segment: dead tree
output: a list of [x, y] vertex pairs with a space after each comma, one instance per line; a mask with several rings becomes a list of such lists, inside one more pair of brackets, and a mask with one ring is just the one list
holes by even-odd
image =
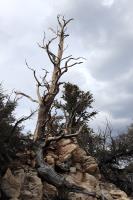
[[[63, 74], [67, 72], [69, 68], [82, 63], [81, 57], [75, 58], [71, 55], [64, 58], [64, 49], [65, 51], [64, 43], [65, 39], [69, 36], [66, 32], [67, 30], [67, 25], [73, 20], [71, 19], [67, 20], [63, 17], [57, 16], [58, 25], [57, 32], [51, 28], [49, 29], [53, 32], [54, 36], [52, 39], [45, 43], [45, 36], [44, 36], [42, 45], [39, 44], [39, 47], [47, 53], [49, 59], [53, 66], [53, 70], [50, 82], [47, 81], [47, 75], [48, 71], [44, 70], [45, 73], [41, 81], [38, 78], [34, 69], [28, 66], [27, 61], [26, 63], [27, 67], [32, 71], [36, 82], [37, 100], [26, 94], [22, 92], [16, 92], [17, 95], [23, 96], [38, 104], [39, 105], [37, 122], [34, 134], [34, 140], [36, 147], [36, 162], [37, 170], [41, 178], [51, 184], [55, 186], [58, 190], [60, 195], [63, 199], [66, 192], [79, 192], [87, 194], [91, 196], [96, 196], [96, 194], [92, 192], [92, 193], [82, 188], [70, 183], [62, 176], [56, 173], [53, 167], [49, 166], [44, 160], [43, 154], [45, 147], [51, 143], [52, 141], [56, 141], [62, 138], [75, 137], [82, 131], [82, 127], [74, 134], [70, 134], [66, 135], [66, 133], [62, 133], [60, 136], [56, 136], [52, 137], [47, 136], [46, 125], [50, 118], [50, 113], [53, 106], [54, 100], [59, 91], [59, 88], [62, 83], [60, 80]], [[57, 39], [57, 45], [58, 49], [56, 55], [51, 49], [51, 44]], [[40, 88], [43, 87], [44, 89], [43, 95], [40, 94]]]
[[[22, 92], [16, 92], [16, 94], [24, 96], [28, 98], [33, 102], [39, 103], [38, 118], [34, 135], [34, 139], [35, 141], [40, 138], [44, 137], [46, 123], [49, 118], [49, 113], [52, 105], [54, 101], [56, 95], [58, 94], [60, 85], [63, 83], [61, 82], [60, 81], [60, 77], [61, 78], [63, 74], [67, 72], [69, 68], [82, 63], [82, 61], [80, 61], [81, 57], [75, 58], [72, 57], [72, 55], [65, 57], [63, 57], [64, 49], [65, 51], [64, 44], [64, 40], [69, 36], [66, 32], [67, 28], [67, 26], [72, 19], [66, 20], [62, 17], [58, 16], [57, 18], [58, 22], [58, 27], [56, 32], [52, 28], [50, 29], [55, 35], [52, 39], [45, 43], [45, 35], [43, 39], [43, 44], [38, 46], [41, 48], [46, 52], [53, 66], [53, 70], [50, 83], [49, 81], [48, 83], [46, 79], [47, 77], [47, 73], [48, 73], [45, 69], [45, 73], [44, 76], [40, 82], [36, 75], [36, 71], [28, 66], [27, 61], [26, 64], [30, 70], [31, 69], [33, 72], [34, 77], [36, 82], [37, 94], [38, 99], [36, 100], [31, 97], [28, 95]], [[53, 53], [51, 49], [51, 45], [54, 40], [58, 40], [58, 47], [57, 54]], [[44, 87], [44, 90], [43, 95], [40, 94], [40, 87]]]

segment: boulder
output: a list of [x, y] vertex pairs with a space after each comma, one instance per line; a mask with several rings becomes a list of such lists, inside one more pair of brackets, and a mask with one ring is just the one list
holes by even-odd
[[79, 147], [78, 146], [75, 150], [74, 152], [73, 150], [72, 156], [73, 154], [73, 159], [75, 163], [79, 163], [82, 162], [82, 161], [84, 157], [85, 155], [86, 157], [86, 152], [82, 149]]
[[110, 190], [110, 193], [113, 198], [113, 199], [122, 200], [129, 200], [129, 198], [128, 198], [126, 193], [125, 192], [118, 189], [112, 189], [114, 190]]
[[66, 175], [66, 180], [70, 182], [71, 183], [75, 183], [73, 184], [80, 185], [81, 184], [83, 177], [83, 173], [79, 171], [75, 172], [77, 173], [69, 173], [69, 175]]
[[72, 153], [77, 147], [77, 145], [75, 144], [69, 144], [65, 146], [61, 146], [58, 150], [59, 158], [59, 160], [63, 162], [64, 160], [68, 159], [68, 156], [69, 158]]
[[48, 200], [48, 198], [51, 199], [57, 196], [58, 193], [56, 187], [55, 187], [51, 185], [46, 182], [44, 182], [43, 185], [43, 200], [46, 200], [44, 199]]
[[50, 165], [54, 165], [55, 164], [55, 160], [54, 159], [51, 155], [47, 155], [46, 158], [46, 162]]
[[95, 159], [91, 156], [84, 156], [82, 160], [82, 166], [84, 171], [91, 174], [95, 174], [94, 173], [99, 171], [98, 166], [98, 164], [97, 164]]
[[106, 198], [108, 200], [113, 200], [113, 199], [110, 193], [108, 193], [110, 192], [105, 189], [101, 189], [101, 191], [100, 191], [103, 198], [103, 199]]
[[8, 168], [5, 174], [2, 179], [1, 184], [1, 188], [3, 192], [8, 198], [17, 199], [18, 199], [18, 198], [20, 195], [21, 184], [19, 179], [13, 175], [10, 169]]
[[59, 147], [68, 145], [68, 144], [72, 143], [72, 140], [70, 139], [61, 139], [61, 140], [57, 142], [57, 146]]
[[84, 167], [84, 171], [88, 173], [93, 174], [97, 171], [98, 166], [97, 163], [91, 164], [85, 163]]
[[72, 173], [76, 173], [76, 167], [70, 167], [70, 172]]
[[30, 173], [26, 173], [24, 182], [23, 187], [21, 191], [21, 199], [24, 200], [42, 200], [43, 192], [43, 186], [41, 180], [37, 175], [35, 172], [28, 172]]
[[10, 200], [18, 200], [18, 198], [10, 198]]
[[90, 196], [84, 194], [74, 193], [69, 193], [68, 200], [97, 200], [97, 199]]
[[82, 168], [80, 163], [75, 163], [75, 166], [78, 171], [82, 171]]
[[90, 186], [94, 188], [96, 188], [97, 184], [99, 184], [97, 179], [92, 175], [87, 173], [85, 173], [84, 176], [83, 182], [88, 183], [89, 183]]

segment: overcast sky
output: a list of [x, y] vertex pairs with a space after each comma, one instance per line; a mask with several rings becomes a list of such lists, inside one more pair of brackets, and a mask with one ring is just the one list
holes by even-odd
[[[35, 84], [31, 73], [25, 66], [25, 59], [27, 59], [29, 65], [38, 69], [45, 68], [51, 70], [50, 66], [44, 53], [37, 45], [37, 42], [41, 42], [43, 36], [43, 32], [46, 31], [46, 36], [49, 37], [48, 27], [56, 27], [56, 17], [58, 13], [66, 16], [66, 18], [74, 18], [74, 21], [70, 25], [68, 31], [70, 33], [70, 37], [67, 41], [68, 46], [69, 44], [68, 55], [70, 52], [75, 56], [82, 56], [87, 59], [82, 65], [72, 68], [64, 77], [64, 81], [69, 81], [73, 83], [78, 84], [81, 89], [86, 90], [90, 90], [93, 94], [95, 101], [94, 108], [99, 111], [97, 118], [93, 120], [93, 126], [96, 127], [103, 126], [106, 118], [110, 120], [113, 126], [116, 131], [122, 130], [132, 122], [133, 118], [133, 34], [133, 0], [48, 0], [0, 0], [0, 79], [3, 83], [4, 89], [10, 92], [14, 89], [23, 91], [35, 97]], [[20, 105], [16, 112], [18, 116], [24, 115], [29, 113], [30, 109], [36, 107], [26, 99], [20, 101]], [[27, 129], [35, 127], [33, 122], [27, 122]]]

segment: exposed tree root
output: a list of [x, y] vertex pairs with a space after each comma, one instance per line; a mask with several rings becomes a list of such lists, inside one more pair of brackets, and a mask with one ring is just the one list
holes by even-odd
[[43, 154], [43, 148], [44, 144], [41, 143], [38, 147], [36, 153], [37, 170], [40, 177], [48, 183], [56, 187], [58, 191], [59, 195], [62, 199], [67, 197], [65, 196], [67, 196], [69, 192], [73, 192], [85, 194], [94, 197], [96, 197], [96, 193], [94, 192], [90, 192], [87, 190], [81, 187], [74, 184], [70, 183], [61, 175], [56, 172], [53, 167], [49, 165], [44, 161]]

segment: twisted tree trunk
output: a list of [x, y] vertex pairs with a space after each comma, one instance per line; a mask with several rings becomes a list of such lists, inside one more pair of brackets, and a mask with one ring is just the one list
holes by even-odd
[[[63, 58], [64, 48], [64, 42], [65, 38], [69, 36], [66, 32], [67, 28], [67, 24], [73, 19], [65, 20], [63, 16], [61, 19], [59, 15], [57, 18], [59, 27], [56, 32], [52, 29], [51, 29], [55, 36], [45, 44], [43, 38], [43, 44], [42, 46], [38, 45], [44, 50], [45, 50], [54, 68], [52, 74], [51, 80], [49, 83], [46, 79], [47, 73], [46, 69], [45, 72], [46, 72], [44, 76], [41, 81], [42, 82], [39, 81], [36, 75], [36, 71], [33, 69], [29, 67], [27, 63], [26, 64], [29, 69], [33, 71], [34, 78], [37, 83], [37, 95], [38, 99], [34, 100], [33, 98], [26, 94], [21, 92], [17, 92], [15, 93], [26, 97], [32, 101], [33, 102], [39, 103], [38, 117], [34, 135], [35, 146], [37, 147], [36, 152], [36, 159], [37, 169], [38, 173], [42, 179], [53, 185], [58, 189], [60, 198], [63, 199], [66, 195], [67, 197], [68, 192], [74, 192], [87, 194], [94, 197], [97, 195], [94, 193], [89, 192], [85, 189], [70, 183], [62, 176], [56, 173], [56, 172], [53, 167], [49, 166], [45, 161], [44, 163], [43, 151], [46, 144], [48, 145], [51, 141], [60, 139], [60, 136], [56, 137], [58, 138], [53, 138], [49, 139], [46, 131], [46, 127], [55, 97], [58, 93], [59, 91], [59, 87], [62, 83], [60, 82], [60, 78], [61, 78], [63, 74], [67, 72], [69, 68], [82, 63], [82, 62], [76, 61], [80, 59], [80, 57], [76, 58], [73, 58], [72, 55]], [[57, 39], [58, 38], [59, 39], [58, 46], [58, 50], [56, 55], [52, 52], [50, 46], [53, 41]], [[40, 96], [40, 87], [45, 87], [45, 89], [42, 96], [41, 94]], [[68, 137], [75, 136], [76, 135], [72, 135]]]
[[95, 192], [87, 192], [89, 191], [81, 187], [68, 182], [65, 178], [56, 172], [53, 167], [52, 167], [45, 162], [43, 156], [43, 148], [45, 147], [46, 143], [39, 143], [37, 149], [36, 154], [37, 170], [39, 175], [42, 179], [43, 180], [50, 184], [51, 184], [56, 187], [58, 191], [58, 195], [61, 200], [66, 199], [67, 199], [68, 193], [71, 192], [81, 193], [94, 197], [98, 197]]

